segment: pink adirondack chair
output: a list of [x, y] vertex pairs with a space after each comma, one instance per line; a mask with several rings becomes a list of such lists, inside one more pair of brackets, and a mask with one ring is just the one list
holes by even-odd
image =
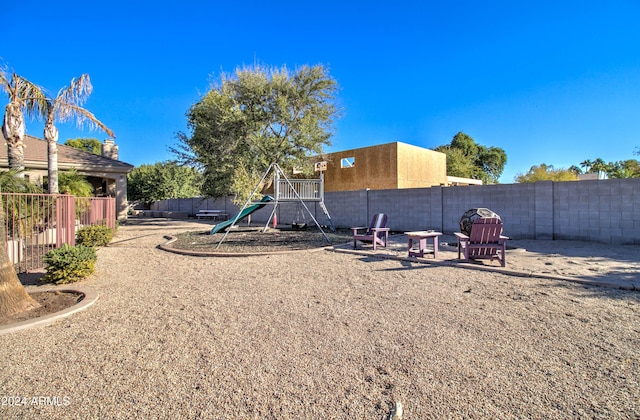
[[376, 246], [379, 245], [386, 247], [388, 242], [388, 234], [390, 229], [386, 227], [387, 221], [387, 215], [383, 213], [374, 214], [369, 227], [355, 227], [351, 228], [353, 232], [353, 246], [356, 250], [357, 241], [366, 242], [371, 242], [373, 246], [373, 250], [376, 250]]
[[502, 221], [498, 218], [479, 218], [473, 222], [469, 236], [463, 233], [457, 232], [454, 233], [458, 241], [458, 258], [461, 259], [461, 253], [463, 253], [465, 262], [469, 262], [472, 259], [487, 259], [500, 261], [502, 266], [505, 267], [505, 260], [506, 242], [509, 238], [505, 236], [501, 235], [503, 226]]

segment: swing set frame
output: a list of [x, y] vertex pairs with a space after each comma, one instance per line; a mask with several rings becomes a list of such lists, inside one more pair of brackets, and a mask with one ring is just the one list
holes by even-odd
[[320, 170], [320, 179], [313, 179], [289, 180], [280, 166], [275, 162], [270, 164], [262, 177], [238, 213], [218, 244], [216, 249], [221, 245], [226, 238], [230, 230], [230, 227], [236, 224], [241, 214], [249, 204], [268, 175], [273, 171], [274, 175], [274, 201], [262, 202], [259, 204], [273, 205], [273, 209], [262, 231], [266, 232], [270, 223], [276, 216], [276, 211], [279, 204], [291, 202], [297, 203], [302, 206], [309, 215], [328, 243], [332, 243], [324, 231], [315, 217], [304, 201], [318, 202], [328, 219], [331, 230], [335, 232], [335, 228], [330, 215], [324, 203], [324, 175], [322, 170]]

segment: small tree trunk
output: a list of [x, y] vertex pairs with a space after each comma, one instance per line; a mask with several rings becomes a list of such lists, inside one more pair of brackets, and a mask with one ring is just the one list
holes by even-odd
[[57, 146], [58, 134], [58, 130], [52, 122], [47, 122], [44, 131], [44, 136], [48, 146], [48, 189], [50, 194], [56, 194], [59, 192], [58, 187], [58, 151]]
[[8, 256], [6, 245], [6, 241], [7, 237], [6, 233], [4, 209], [0, 209], [0, 317], [2, 317], [29, 310], [40, 306], [34, 299], [29, 296], [18, 278], [13, 265]]

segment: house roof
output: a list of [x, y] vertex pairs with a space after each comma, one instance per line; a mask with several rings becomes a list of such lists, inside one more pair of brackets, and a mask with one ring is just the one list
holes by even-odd
[[[108, 158], [68, 146], [62, 144], [58, 144], [58, 165], [61, 170], [75, 168], [80, 171], [110, 172], [115, 173], [128, 173], [133, 169], [133, 165], [121, 161]], [[47, 142], [34, 136], [25, 135], [24, 140], [24, 148], [25, 168], [30, 169], [47, 169]], [[6, 141], [0, 140], [0, 168], [8, 168], [7, 149]]]

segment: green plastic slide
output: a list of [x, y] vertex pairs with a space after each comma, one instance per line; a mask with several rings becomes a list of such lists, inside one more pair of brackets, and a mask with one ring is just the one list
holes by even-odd
[[264, 196], [261, 200], [264, 204], [260, 203], [254, 204], [245, 208], [240, 214], [232, 217], [228, 220], [214, 225], [210, 233], [212, 235], [221, 231], [231, 226], [235, 222], [239, 222], [254, 212], [264, 207], [266, 204], [266, 202], [273, 201], [273, 198], [270, 196]]

